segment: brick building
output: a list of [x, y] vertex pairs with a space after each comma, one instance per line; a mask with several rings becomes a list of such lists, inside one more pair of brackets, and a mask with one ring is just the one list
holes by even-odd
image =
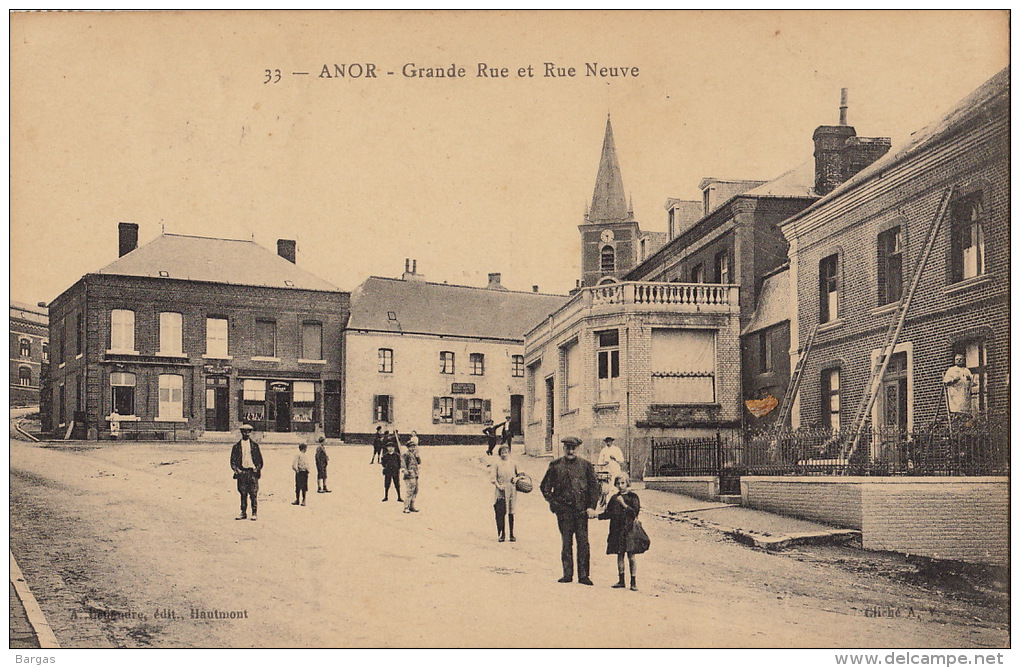
[[794, 425], [819, 425], [833, 429], [847, 426], [867, 389], [869, 370], [879, 354], [887, 327], [908, 290], [943, 196], [951, 191], [947, 214], [943, 218], [870, 418], [874, 426], [905, 430], [923, 430], [946, 411], [942, 375], [959, 352], [977, 379], [975, 410], [986, 415], [1008, 416], [1009, 348], [1009, 68], [984, 84], [941, 119], [913, 135], [906, 147], [882, 158], [780, 226], [790, 243], [790, 297], [798, 302], [791, 330], [796, 349], [801, 349], [817, 324], [817, 337], [805, 363], [805, 372], [793, 418]]
[[31, 405], [40, 403], [40, 392], [44, 368], [48, 363], [48, 322], [47, 315], [43, 307], [34, 307], [21, 303], [12, 301], [9, 310], [10, 344], [10, 363], [9, 367], [10, 399], [11, 405]]
[[[638, 226], [630, 217], [619, 172], [611, 128], [608, 124], [591, 207], [579, 228], [582, 239], [582, 281], [570, 300], [535, 326], [526, 336], [525, 363], [527, 368], [526, 451], [534, 455], [559, 453], [561, 437], [572, 434], [585, 440], [593, 457], [605, 436], [617, 438], [636, 476], [642, 474], [653, 436], [713, 436], [719, 431], [731, 433], [740, 425], [739, 288], [731, 284], [711, 286], [634, 280], [632, 267], [641, 261]], [[645, 244], [649, 255], [656, 258], [655, 249]]]
[[501, 284], [501, 274], [493, 273], [486, 288], [428, 282], [417, 271], [417, 262], [407, 261], [402, 279], [370, 277], [351, 294], [351, 317], [344, 333], [345, 367], [344, 430], [347, 441], [369, 441], [377, 426], [406, 433], [416, 430], [424, 443], [481, 443], [483, 426], [509, 420], [516, 435], [528, 433], [521, 417], [525, 391], [524, 332], [565, 302], [565, 296], [506, 290]]
[[340, 386], [342, 367], [341, 332], [348, 313], [349, 295], [295, 265], [296, 244], [280, 239], [276, 255], [252, 242], [165, 234], [137, 248], [138, 225], [120, 223], [120, 258], [94, 273], [87, 274], [50, 304], [52, 418], [48, 426], [63, 433], [74, 423], [74, 436], [108, 438], [113, 416], [123, 432], [189, 438], [208, 432], [229, 432], [248, 421], [259, 431], [300, 432], [322, 427], [328, 435], [338, 435], [341, 423]]

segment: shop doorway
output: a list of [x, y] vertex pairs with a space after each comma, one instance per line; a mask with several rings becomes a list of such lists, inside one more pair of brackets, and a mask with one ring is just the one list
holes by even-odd
[[227, 378], [217, 377], [206, 377], [206, 403], [205, 428], [209, 431], [229, 431], [229, 391]]
[[276, 432], [290, 432], [292, 428], [292, 413], [291, 409], [292, 401], [291, 394], [289, 390], [275, 392], [276, 418]]

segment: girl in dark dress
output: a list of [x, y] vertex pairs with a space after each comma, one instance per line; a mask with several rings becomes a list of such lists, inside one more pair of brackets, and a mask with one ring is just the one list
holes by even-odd
[[645, 546], [635, 545], [632, 534], [634, 523], [640, 511], [640, 500], [636, 493], [630, 491], [629, 479], [626, 473], [616, 476], [615, 485], [618, 491], [608, 502], [605, 511], [597, 517], [601, 520], [610, 520], [610, 525], [607, 542], [607, 554], [616, 554], [619, 577], [619, 581], [611, 587], [616, 588], [625, 588], [625, 554], [630, 567], [630, 589], [637, 592], [636, 575], [636, 554], [644, 552]]

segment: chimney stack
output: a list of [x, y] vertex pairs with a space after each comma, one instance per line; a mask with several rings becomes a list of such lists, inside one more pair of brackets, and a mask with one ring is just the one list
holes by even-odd
[[819, 126], [813, 133], [815, 165], [815, 193], [822, 196], [827, 194], [881, 157], [890, 150], [891, 142], [888, 137], [857, 137], [855, 127], [847, 125], [848, 89], [842, 88], [838, 126]]
[[278, 239], [277, 243], [278, 255], [288, 261], [292, 263], [296, 264], [296, 241], [287, 239]]
[[417, 263], [416, 259], [405, 258], [405, 263], [404, 272], [401, 278], [405, 281], [424, 281], [424, 276], [417, 273]]
[[534, 293], [538, 293], [539, 291], [539, 287], [538, 285], [534, 285], [532, 286], [532, 290]]
[[506, 288], [501, 285], [501, 273], [488, 273], [488, 282], [487, 289], [498, 290], [506, 290]]
[[139, 228], [138, 224], [125, 222], [120, 222], [118, 227], [119, 239], [119, 258], [136, 249], [138, 245], [138, 232]]
[[848, 95], [848, 88], [841, 88], [841, 98], [839, 120], [839, 125], [847, 125]]

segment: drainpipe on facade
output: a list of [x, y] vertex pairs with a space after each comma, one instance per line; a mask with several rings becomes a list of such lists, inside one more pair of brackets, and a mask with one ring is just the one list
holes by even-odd
[[631, 394], [630, 389], [631, 371], [630, 367], [631, 363], [629, 344], [629, 318], [625, 327], [625, 349], [627, 365], [626, 399], [625, 414], [626, 426], [627, 460], [628, 474], [633, 477], [632, 464], [632, 447], [630, 427], [630, 400]]

